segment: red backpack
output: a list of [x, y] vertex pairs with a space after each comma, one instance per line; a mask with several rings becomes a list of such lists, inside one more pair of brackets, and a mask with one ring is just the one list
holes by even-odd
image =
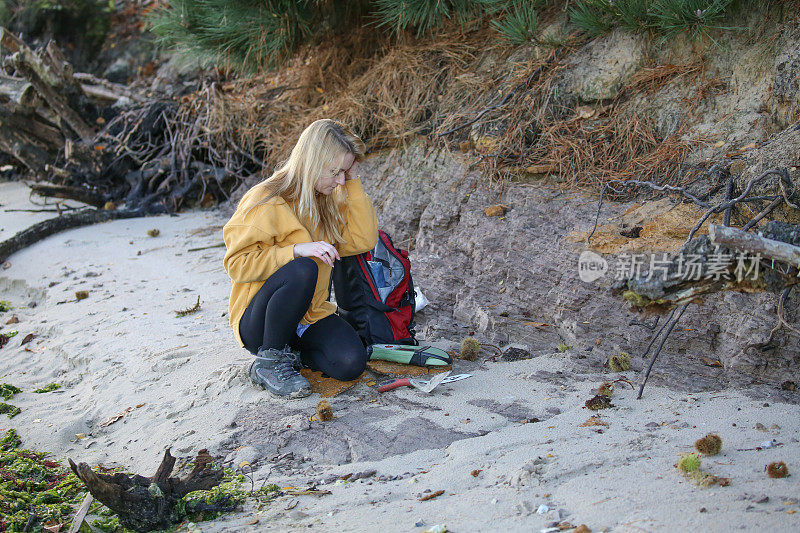
[[358, 255], [344, 257], [336, 263], [332, 273], [332, 280], [339, 314], [349, 322], [360, 335], [365, 345], [380, 344], [400, 344], [417, 345], [414, 331], [415, 293], [411, 273], [411, 267], [407, 251], [395, 248], [391, 239], [385, 232], [379, 230], [379, 239], [374, 249]]

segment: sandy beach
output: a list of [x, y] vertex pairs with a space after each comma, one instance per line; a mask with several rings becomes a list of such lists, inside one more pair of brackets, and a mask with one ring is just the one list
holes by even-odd
[[[60, 233], [9, 257], [10, 266], [0, 271], [0, 300], [9, 300], [15, 309], [0, 315], [4, 331], [19, 331], [1, 351], [0, 380], [24, 389], [11, 402], [23, 411], [12, 419], [0, 417], [0, 432], [15, 427], [26, 447], [50, 452], [56, 460], [120, 466], [151, 476], [168, 446], [175, 455], [191, 456], [204, 447], [234, 468], [245, 461], [253, 466], [254, 484], [275, 483], [282, 487], [316, 486], [330, 495], [282, 496], [258, 512], [250, 501], [242, 511], [197, 526], [206, 531], [314, 530], [325, 531], [424, 531], [439, 524], [451, 531], [537, 531], [584, 524], [590, 531], [800, 531], [800, 409], [771, 395], [775, 385], [696, 392], [648, 385], [641, 401], [626, 383], [617, 383], [612, 408], [592, 412], [584, 406], [602, 382], [624, 376], [638, 385], [641, 376], [634, 372], [572, 372], [571, 352], [533, 352], [530, 360], [457, 362], [453, 371], [473, 377], [441, 387], [429, 395], [408, 388], [379, 394], [376, 385], [388, 377], [372, 371], [357, 385], [329, 399], [336, 417], [330, 422], [311, 420], [320, 395], [290, 402], [278, 400], [250, 384], [246, 371], [251, 356], [236, 344], [226, 316], [230, 281], [222, 267], [221, 228], [228, 218], [213, 209], [179, 214], [117, 221]], [[730, 479], [729, 486], [698, 487], [674, 468], [680, 454], [693, 451], [694, 441], [712, 431], [723, 439], [722, 454], [703, 459], [702, 470]], [[5, 239], [43, 217], [5, 210], [38, 207], [30, 204], [23, 183], [0, 183], [0, 238]], [[764, 469], [772, 461], [786, 461], [790, 477], [770, 479]], [[31, 392], [52, 382], [62, 385], [57, 391], [39, 395]], [[460, 339], [425, 339], [452, 350]], [[200, 297], [200, 311], [181, 317], [175, 311], [192, 307]], [[424, 291], [425, 273], [414, 274]], [[88, 291], [88, 298], [77, 300], [75, 291]], [[26, 345], [20, 343], [31, 332], [36, 337]], [[13, 314], [20, 323], [5, 325]]]

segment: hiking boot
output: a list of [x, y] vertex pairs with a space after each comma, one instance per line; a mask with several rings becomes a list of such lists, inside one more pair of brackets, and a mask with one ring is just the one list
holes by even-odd
[[273, 348], [261, 349], [255, 357], [255, 361], [251, 364], [249, 372], [252, 382], [261, 386], [274, 395], [281, 397], [298, 398], [309, 396], [312, 392], [309, 382], [296, 370], [295, 365], [299, 358], [294, 355], [288, 346], [281, 350]]

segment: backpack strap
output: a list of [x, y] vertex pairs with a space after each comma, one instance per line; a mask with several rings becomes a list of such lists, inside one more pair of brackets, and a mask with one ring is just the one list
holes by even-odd
[[415, 351], [410, 360], [409, 364], [419, 366], [427, 366], [427, 359], [437, 359], [444, 362], [446, 364], [452, 364], [452, 358], [448, 356], [446, 357], [433, 353], [427, 353], [426, 350], [432, 347], [430, 346], [425, 346], [416, 350]]

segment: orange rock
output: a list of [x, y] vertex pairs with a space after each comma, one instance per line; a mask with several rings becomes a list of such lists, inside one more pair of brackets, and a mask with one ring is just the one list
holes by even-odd
[[497, 205], [491, 206], [484, 208], [484, 212], [486, 216], [501, 216], [505, 214], [506, 210], [506, 206], [499, 204]]

